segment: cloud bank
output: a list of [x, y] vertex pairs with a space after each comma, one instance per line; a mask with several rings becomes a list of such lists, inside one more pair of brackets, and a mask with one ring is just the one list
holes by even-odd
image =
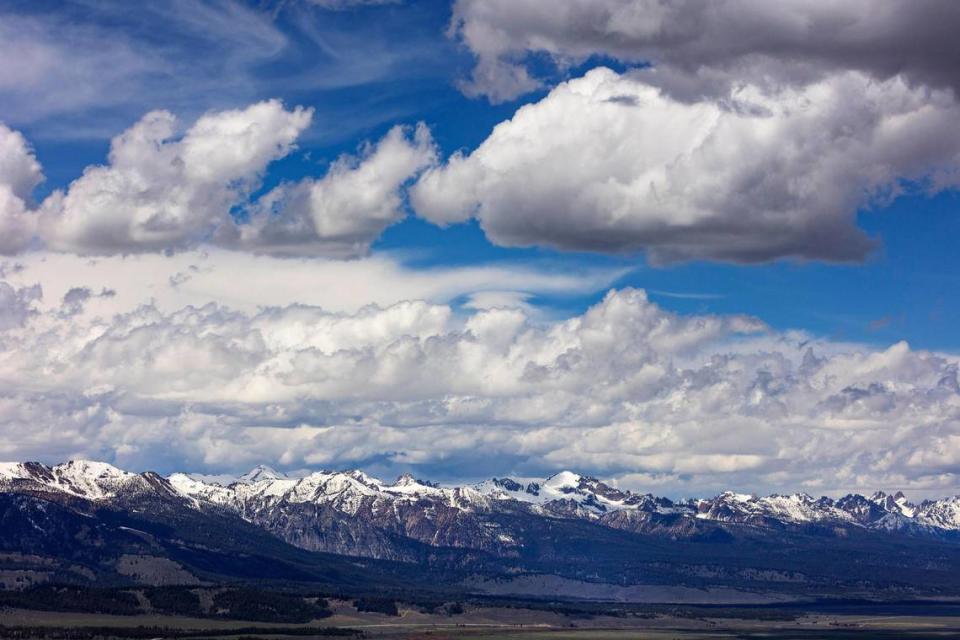
[[0, 253], [13, 254], [33, 246], [86, 255], [181, 251], [201, 246], [219, 246], [261, 254], [347, 258], [365, 255], [386, 228], [407, 217], [408, 199], [419, 216], [441, 226], [476, 218], [491, 241], [502, 246], [544, 246], [565, 250], [619, 253], [644, 252], [653, 263], [703, 259], [748, 263], [788, 258], [861, 262], [877, 244], [860, 230], [855, 216], [865, 208], [882, 207], [904, 193], [934, 194], [960, 186], [960, 104], [950, 90], [913, 85], [901, 74], [880, 82], [858, 71], [834, 73], [809, 84], [771, 89], [744, 83], [724, 97], [682, 101], [653, 82], [656, 69], [617, 73], [602, 66], [560, 85], [497, 126], [474, 151], [454, 153], [444, 161], [427, 125], [394, 126], [379, 141], [362, 143], [356, 154], [339, 157], [319, 176], [282, 183], [254, 199], [272, 162], [290, 155], [314, 116], [311, 109], [268, 100], [237, 109], [207, 112], [181, 134], [176, 118], [167, 111], [152, 111], [112, 140], [107, 164], [87, 167], [79, 178], [33, 207], [30, 194], [42, 178], [40, 165], [21, 134], [3, 126], [0, 133]]
[[6, 285], [0, 292], [6, 321], [0, 337], [0, 454], [4, 458], [91, 456], [137, 466], [234, 471], [257, 461], [290, 468], [363, 466], [389, 472], [408, 469], [431, 475], [535, 474], [562, 466], [692, 491], [745, 486], [755, 490], [784, 488], [828, 492], [893, 485], [937, 492], [957, 489], [956, 472], [960, 458], [958, 358], [944, 354], [914, 351], [902, 342], [885, 349], [817, 341], [804, 334], [771, 332], [755, 319], [739, 316], [677, 315], [652, 304], [641, 290], [612, 291], [584, 314], [549, 322], [532, 321], [521, 309], [499, 307], [460, 313], [448, 305], [410, 300], [338, 314], [301, 303], [243, 313], [215, 303], [167, 312], [149, 304], [109, 317], [74, 314], [68, 322], [57, 309], [41, 310], [34, 293]]

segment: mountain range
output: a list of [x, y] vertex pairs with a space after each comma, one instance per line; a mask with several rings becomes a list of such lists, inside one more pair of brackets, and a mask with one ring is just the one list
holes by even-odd
[[241, 580], [318, 582], [331, 586], [443, 589], [491, 593], [589, 597], [596, 592], [627, 600], [652, 587], [693, 590], [686, 594], [723, 593], [725, 598], [795, 597], [836, 593], [953, 595], [960, 584], [960, 496], [912, 504], [900, 493], [815, 498], [805, 494], [756, 496], [726, 492], [710, 498], [679, 501], [623, 490], [592, 477], [564, 471], [540, 481], [495, 478], [468, 486], [441, 486], [406, 474], [390, 484], [359, 471], [315, 473], [294, 479], [263, 465], [228, 483], [185, 474], [130, 473], [105, 463], [79, 460], [53, 466], [32, 462], [0, 464], [0, 582], [22, 587], [46, 581], [75, 581], [99, 584], [175, 584]]

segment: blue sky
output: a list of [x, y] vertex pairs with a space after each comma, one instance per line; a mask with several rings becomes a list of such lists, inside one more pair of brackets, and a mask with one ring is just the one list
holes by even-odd
[[[252, 3], [248, 10], [260, 20], [271, 14], [270, 28], [290, 40], [278, 52], [242, 65], [246, 79], [232, 97], [196, 90], [195, 79], [162, 78], [163, 93], [127, 96], [106, 110], [95, 103], [32, 121], [30, 112], [13, 121], [33, 143], [47, 179], [36, 192], [37, 197], [66, 186], [88, 165], [103, 162], [110, 139], [149, 109], [164, 108], [188, 115], [272, 97], [318, 109], [312, 125], [302, 136], [297, 153], [270, 166], [264, 187], [320, 172], [331, 159], [354, 151], [362, 141], [381, 137], [393, 124], [427, 122], [443, 154], [477, 148], [497, 123], [510, 117], [521, 105], [542, 99], [544, 89], [498, 105], [462, 94], [457, 87], [473, 60], [464, 46], [444, 35], [452, 13], [448, 2], [421, 2], [334, 10], [280, 2], [265, 12]], [[960, 338], [954, 328], [960, 313], [957, 291], [960, 258], [949, 240], [958, 232], [957, 212], [960, 202], [954, 192], [933, 196], [913, 195], [861, 212], [857, 223], [882, 245], [863, 262], [851, 265], [787, 259], [746, 266], [700, 261], [657, 267], [647, 266], [642, 250], [613, 256], [558, 251], [547, 248], [509, 249], [493, 246], [473, 222], [441, 229], [410, 216], [387, 230], [373, 250], [416, 251], [415, 263], [426, 265], [493, 261], [562, 263], [570, 267], [606, 265], [632, 270], [616, 284], [648, 288], [659, 305], [684, 312], [749, 313], [779, 328], [805, 329], [822, 336], [881, 344], [904, 340], [919, 348], [957, 350]], [[107, 34], [148, 40], [177, 65], [218, 50], [210, 37], [161, 28], [165, 21], [121, 3], [100, 6], [58, 2], [4, 3], [14, 13], [75, 21]], [[573, 311], [583, 309], [603, 295], [597, 294], [543, 301]], [[611, 59], [595, 56], [552, 77], [574, 77], [597, 63], [618, 64]]]
[[[774, 9], [739, 0], [714, 13], [692, 3], [635, 0], [580, 0], [559, 6], [540, 0], [172, 0], [143, 4], [86, 0], [0, 1], [0, 332], [9, 331], [0, 377], [12, 386], [0, 412], [0, 458], [95, 456], [133, 467], [231, 472], [260, 461], [290, 470], [363, 466], [385, 474], [410, 470], [449, 479], [573, 467], [637, 486], [679, 492], [713, 488], [843, 490], [887, 483], [925, 493], [953, 490], [960, 465], [958, 412], [960, 165], [958, 49], [947, 26], [960, 20], [952, 4], [892, 2], [870, 22], [859, 0], [841, 8], [816, 0]], [[68, 435], [50, 449], [50, 430], [23, 426], [39, 422]], [[475, 457], [478, 446], [500, 454], [495, 461]], [[47, 380], [41, 390], [20, 383], [37, 375]], [[855, 25], [859, 37], [823, 25]]]
[[[644, 262], [642, 253], [614, 257], [565, 253], [547, 249], [503, 249], [490, 244], [475, 223], [440, 230], [416, 219], [409, 219], [389, 229], [376, 246], [383, 249], [418, 249], [418, 263], [433, 264], [468, 261], [515, 260], [558, 262], [588, 266], [610, 265], [631, 270], [616, 285], [646, 288], [661, 306], [687, 313], [744, 313], [757, 316], [779, 329], [797, 328], [834, 339], [886, 344], [904, 339], [917, 348], [957, 351], [960, 341], [955, 328], [960, 308], [956, 292], [960, 286], [960, 258], [944, 239], [960, 231], [960, 223], [956, 216], [960, 201], [956, 194], [942, 194], [932, 198], [920, 195], [902, 198], [881, 210], [864, 211], [859, 218], [861, 226], [884, 244], [865, 262], [851, 265], [783, 260], [760, 265], [740, 266], [699, 261], [671, 266], [651, 267]], [[577, 310], [596, 301], [600, 294], [581, 298], [548, 301]]]

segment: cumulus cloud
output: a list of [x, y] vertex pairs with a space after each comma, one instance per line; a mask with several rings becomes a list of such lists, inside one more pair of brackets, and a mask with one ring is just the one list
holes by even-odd
[[561, 68], [583, 62], [591, 56], [606, 56], [630, 63], [651, 63], [658, 69], [656, 80], [677, 98], [694, 100], [706, 95], [723, 95], [742, 82], [772, 86], [813, 82], [837, 70], [857, 69], [882, 81], [901, 73], [910, 83], [960, 90], [960, 75], [954, 62], [960, 55], [960, 46], [954, 33], [960, 20], [960, 6], [935, 0], [892, 0], [878, 4], [869, 0], [793, 0], [773, 3], [762, 0], [722, 0], [714, 3], [682, 0], [571, 0], [559, 3], [548, 0], [456, 0], [449, 31], [477, 57], [476, 68], [463, 86], [470, 95], [486, 95], [494, 102], [512, 99], [543, 84], [529, 73], [526, 62], [532, 55], [547, 55]]
[[[53, 250], [88, 255], [102, 255], [181, 251], [201, 245], [215, 245], [265, 254], [343, 258], [364, 255], [384, 229], [406, 216], [406, 188], [425, 168], [436, 165], [439, 154], [427, 125], [395, 126], [376, 144], [362, 143], [356, 156], [344, 155], [332, 163], [323, 176], [280, 185], [254, 200], [251, 196], [259, 187], [269, 164], [288, 155], [312, 119], [313, 110], [301, 107], [288, 109], [278, 100], [267, 100], [242, 109], [208, 112], [179, 136], [177, 119], [167, 111], [153, 111], [112, 140], [107, 165], [89, 166], [65, 189], [53, 191], [34, 212], [29, 203], [30, 192], [43, 179], [39, 164], [21, 133], [0, 126], [0, 253], [17, 253], [35, 242]], [[244, 213], [242, 222], [234, 217], [239, 210]]]
[[[411, 300], [339, 314], [302, 304], [245, 313], [215, 304], [164, 312], [149, 304], [111, 318], [65, 319], [53, 312], [30, 315], [18, 328], [0, 335], [0, 453], [9, 458], [93, 455], [127, 464], [212, 471], [232, 470], [258, 460], [292, 468], [374, 466], [386, 472], [412, 467], [425, 474], [462, 475], [465, 462], [477, 474], [540, 473], [566, 466], [606, 476], [668, 480], [673, 491], [722, 488], [795, 489], [830, 492], [895, 485], [938, 492], [955, 490], [960, 396], [956, 356], [912, 350], [902, 342], [885, 349], [818, 341], [805, 334], [771, 332], [755, 319], [741, 316], [676, 315], [657, 306], [640, 290], [613, 291], [579, 316], [537, 323], [515, 308], [491, 308], [460, 315], [447, 305]], [[43, 436], [50, 428], [62, 435], [54, 440]], [[491, 454], [478, 462], [476, 450]]]
[[258, 252], [293, 255], [320, 255], [346, 257], [364, 254], [385, 229], [405, 216], [403, 187], [424, 169], [437, 161], [437, 150], [427, 127], [421, 123], [415, 129], [399, 126], [393, 127], [376, 145], [364, 144], [358, 156], [343, 156], [332, 164], [325, 176], [319, 179], [309, 178], [277, 187], [258, 200], [247, 223], [226, 228], [220, 239], [220, 243], [252, 249]]
[[90, 167], [64, 191], [56, 191], [43, 204], [42, 235], [49, 246], [55, 249], [94, 254], [147, 251], [184, 247], [206, 238], [228, 218], [232, 207], [245, 203], [251, 191], [257, 187], [267, 164], [290, 153], [298, 136], [310, 123], [313, 111], [299, 107], [288, 111], [278, 100], [268, 100], [243, 109], [211, 112], [198, 119], [181, 138], [175, 138], [176, 120], [172, 114], [163, 110], [149, 113], [129, 129], [112, 140], [108, 165]]
[[649, 83], [650, 71], [620, 74], [601, 67], [555, 88], [539, 102], [522, 107], [470, 154], [454, 154], [444, 165], [427, 170], [410, 193], [418, 214], [441, 225], [476, 217], [491, 240], [505, 246], [542, 245], [575, 250], [614, 251], [645, 250], [654, 262], [703, 258], [750, 263], [785, 257], [836, 260], [861, 260], [874, 244], [856, 227], [855, 216], [859, 208], [889, 201], [908, 187], [934, 191], [957, 187], [960, 174], [960, 133], [952, 124], [960, 119], [960, 107], [948, 92], [913, 87], [900, 76], [881, 82], [856, 72], [832, 75], [816, 83], [771, 94], [752, 86], [742, 86], [727, 101], [681, 102]]
[[36, 218], [29, 210], [32, 190], [44, 179], [40, 165], [22, 134], [12, 130], [0, 123], [0, 254], [8, 254], [17, 252], [29, 244], [35, 232]]

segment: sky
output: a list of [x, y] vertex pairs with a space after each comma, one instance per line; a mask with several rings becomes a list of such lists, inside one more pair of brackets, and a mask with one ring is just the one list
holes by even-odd
[[148, 4], [89, 0], [0, 0], [0, 459], [49, 462], [88, 457], [134, 470], [231, 474], [265, 463], [292, 473], [359, 468], [388, 479], [403, 472], [451, 484], [496, 476], [540, 477], [568, 468], [638, 490], [677, 497], [727, 490], [831, 495], [897, 488], [916, 498], [960, 493], [960, 252], [956, 251], [960, 222], [960, 5], [949, 0], [720, 0], [165, 0]]

